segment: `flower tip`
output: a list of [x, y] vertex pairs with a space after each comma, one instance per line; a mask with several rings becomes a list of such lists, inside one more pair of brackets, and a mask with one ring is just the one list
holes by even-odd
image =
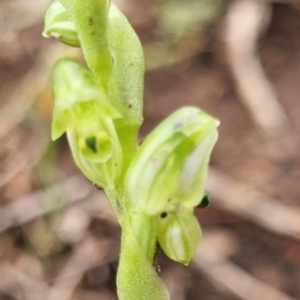
[[49, 37], [46, 31], [45, 30], [42, 32], [42, 36], [46, 38], [50, 38]]
[[63, 135], [67, 128], [66, 129], [66, 124], [64, 119], [60, 118], [60, 117], [55, 115], [55, 113], [54, 112], [53, 118], [51, 132], [51, 137], [52, 141], [54, 141], [61, 137]]

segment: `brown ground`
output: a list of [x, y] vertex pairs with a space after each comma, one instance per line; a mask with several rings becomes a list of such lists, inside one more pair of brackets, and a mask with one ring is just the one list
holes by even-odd
[[[8, 36], [0, 39], [0, 76], [1, 114], [0, 183], [1, 199], [0, 226], [0, 299], [40, 299], [51, 294], [54, 299], [115, 299], [115, 279], [119, 242], [119, 229], [111, 215], [111, 210], [103, 196], [86, 184], [86, 194], [79, 188], [80, 197], [89, 199], [45, 213], [46, 199], [36, 207], [37, 203], [29, 202], [31, 206], [20, 205], [19, 197], [29, 194], [29, 199], [35, 199], [34, 190], [39, 189], [49, 191], [49, 185], [74, 173], [74, 166], [64, 140], [54, 144], [49, 143], [49, 129], [51, 109], [49, 90], [35, 82], [32, 89], [38, 89], [26, 98], [27, 84], [25, 75], [33, 69], [33, 79], [49, 73], [49, 69], [39, 69], [34, 62], [38, 55], [49, 50], [52, 44], [40, 38], [41, 24], [31, 24], [28, 28], [17, 31], [17, 36], [9, 36], [15, 29], [5, 28]], [[145, 121], [141, 131], [143, 136], [164, 117], [174, 110], [184, 105], [199, 106], [220, 120], [220, 137], [213, 154], [211, 166], [226, 178], [230, 178], [290, 208], [296, 212], [300, 205], [299, 199], [300, 159], [299, 153], [300, 109], [299, 95], [300, 89], [300, 12], [295, 6], [274, 4], [271, 23], [257, 45], [262, 65], [269, 79], [273, 83], [280, 102], [289, 120], [289, 129], [277, 137], [266, 139], [259, 131], [249, 112], [241, 102], [226, 54], [226, 46], [223, 37], [224, 12], [193, 38], [201, 40], [196, 48], [186, 57], [171, 65], [147, 71], [145, 79]], [[279, 233], [275, 225], [262, 225], [257, 218], [235, 208], [226, 208], [218, 195], [211, 191], [213, 203], [208, 209], [196, 213], [208, 237], [214, 231], [223, 250], [222, 237], [230, 235], [229, 252], [224, 259], [253, 277], [293, 298], [281, 297], [277, 300], [300, 299], [300, 235], [286, 228]], [[173, 299], [207, 300], [264, 299], [264, 292], [260, 296], [238, 295], [244, 289], [237, 276], [233, 290], [229, 289], [224, 282], [235, 274], [228, 272], [221, 284], [203, 263], [199, 269], [193, 265], [189, 269], [178, 265], [161, 256], [162, 276], [169, 285]], [[160, 38], [155, 5], [149, 1], [139, 2], [129, 1], [122, 4], [144, 43], [145, 47]], [[74, 199], [74, 192], [58, 190], [45, 197], [55, 206], [66, 198]], [[14, 113], [16, 108], [20, 108], [20, 122], [14, 122], [10, 129], [8, 119], [17, 120]], [[276, 218], [271, 207], [265, 218]], [[10, 208], [9, 213], [22, 217], [12, 217], [4, 210], [6, 206]], [[31, 104], [31, 98], [37, 98], [36, 104]], [[260, 211], [259, 203], [252, 209]], [[22, 94], [13, 96], [15, 89]], [[284, 227], [278, 218], [278, 227]], [[236, 202], [243, 204], [243, 197]], [[34, 218], [26, 219], [33, 212]], [[19, 83], [25, 80], [25, 87]], [[63, 297], [64, 292], [69, 293], [67, 297]]]

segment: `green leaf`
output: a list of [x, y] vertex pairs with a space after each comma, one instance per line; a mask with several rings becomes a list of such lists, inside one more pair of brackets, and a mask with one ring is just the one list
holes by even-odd
[[111, 83], [113, 88], [109, 92], [113, 94], [112, 98], [114, 103], [125, 116], [126, 122], [138, 126], [142, 123], [143, 97], [144, 73], [144, 59], [142, 47], [139, 40], [131, 26], [124, 16], [112, 2], [111, 4], [109, 12], [108, 36], [109, 44], [114, 63], [113, 65], [111, 77], [112, 77]]

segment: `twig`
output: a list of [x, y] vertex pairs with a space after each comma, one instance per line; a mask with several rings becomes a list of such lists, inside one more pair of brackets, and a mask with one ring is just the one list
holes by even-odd
[[300, 208], [285, 205], [274, 199], [256, 190], [237, 180], [232, 179], [213, 168], [210, 170], [207, 185], [207, 189], [212, 195], [216, 204], [233, 213], [253, 222], [274, 233], [285, 236], [289, 236], [295, 238], [300, 239]]
[[242, 1], [236, 1], [231, 5], [226, 19], [225, 34], [224, 33], [228, 57], [230, 67], [243, 103], [247, 107], [258, 130], [264, 137], [279, 137], [288, 129], [288, 119], [281, 105], [278, 101], [276, 93], [272, 85], [265, 75], [258, 56], [257, 55], [257, 41], [261, 32], [267, 24], [270, 17], [270, 4], [251, 0], [244, 0]]
[[72, 295], [76, 287], [82, 278], [85, 272], [93, 267], [97, 266], [102, 265], [116, 259], [118, 255], [116, 251], [111, 252], [112, 244], [111, 242], [109, 243], [102, 242], [98, 243], [92, 238], [87, 236], [82, 242], [77, 245], [74, 252], [61, 272], [57, 278], [46, 299], [47, 300], [68, 300]]
[[298, 4], [299, 6], [299, 0], [253, 0], [255, 1], [265, 3], [277, 3], [289, 5], [293, 5], [293, 6], [297, 7]]
[[22, 30], [40, 22], [43, 15], [45, 11], [51, 0], [30, 0], [32, 1], [24, 0], [16, 0], [14, 1], [6, 0], [0, 2], [1, 29], [5, 31], [9, 30], [13, 31]]
[[73, 295], [72, 298], [72, 300], [100, 300], [98, 299], [105, 300], [118, 300], [116, 295], [111, 291], [110, 291], [108, 287], [107, 289], [101, 289], [101, 291], [97, 291], [83, 290], [77, 289]]
[[0, 177], [0, 187], [6, 184], [17, 174], [22, 170], [27, 169], [32, 169], [35, 165], [39, 161], [43, 154], [47, 149], [49, 139], [46, 133], [44, 127], [43, 129], [39, 123], [39, 127], [34, 129], [28, 142], [21, 148], [17, 147], [14, 152], [10, 153], [3, 163], [2, 163]]
[[22, 299], [39, 300], [43, 299], [47, 294], [48, 288], [46, 284], [38, 279], [32, 277], [20, 271], [16, 268], [9, 264], [4, 262], [0, 266], [0, 279], [1, 277], [0, 286], [0, 292], [4, 293], [14, 298], [10, 299]]
[[[255, 278], [234, 264], [229, 261], [223, 253], [216, 249], [215, 245], [211, 241], [209, 233], [204, 233], [204, 239], [200, 244], [192, 261], [192, 266], [197, 270], [201, 272], [218, 288], [225, 289], [240, 299], [247, 300], [263, 300], [267, 299], [278, 300], [296, 300], [289, 296], [267, 284], [266, 284]], [[223, 241], [225, 244], [232, 243], [232, 238], [226, 240], [223, 235]], [[220, 250], [222, 247], [220, 244]]]
[[93, 186], [85, 180], [79, 174], [66, 179], [63, 183], [55, 184], [46, 191], [37, 191], [31, 194], [19, 198], [0, 210], [0, 233], [12, 227], [19, 226], [32, 220], [39, 216], [55, 211], [84, 199], [94, 190]]
[[49, 71], [56, 60], [66, 54], [73, 55], [77, 52], [70, 47], [68, 48], [59, 44], [54, 46], [50, 46], [47, 50], [41, 51], [41, 54], [36, 59], [34, 64], [20, 82], [15, 82], [13, 86], [9, 87], [10, 94], [6, 96], [6, 104], [0, 109], [0, 140], [15, 126], [23, 119], [26, 113], [36, 99], [36, 95], [48, 84]]

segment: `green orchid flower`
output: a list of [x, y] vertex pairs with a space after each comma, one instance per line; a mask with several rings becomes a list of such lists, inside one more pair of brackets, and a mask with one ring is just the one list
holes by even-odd
[[218, 121], [197, 108], [187, 107], [179, 110], [174, 113], [165, 120], [154, 130], [149, 135], [145, 140], [139, 149], [128, 171], [126, 179], [126, 185], [130, 199], [131, 206], [136, 210], [151, 215], [155, 215], [170, 211], [174, 212], [179, 209], [182, 205], [186, 207], [194, 207], [198, 205], [200, 200], [204, 194], [204, 187], [207, 173], [209, 157], [212, 149], [217, 139], [217, 131]]
[[52, 81], [54, 102], [52, 129], [52, 140], [57, 139], [66, 131], [74, 159], [81, 170], [91, 181], [102, 187], [109, 189], [113, 189], [116, 181], [122, 169], [122, 150], [114, 124], [114, 120], [121, 118], [121, 114], [112, 106], [104, 90], [96, 84], [92, 76], [85, 68], [70, 60], [63, 59], [56, 64], [53, 71]]
[[135, 156], [129, 168], [125, 183], [129, 199], [129, 209], [134, 212], [150, 216], [162, 216], [158, 226], [158, 240], [165, 253], [172, 259], [185, 264], [189, 262], [194, 253], [201, 236], [200, 228], [193, 214], [193, 208], [199, 204], [199, 199], [203, 199], [209, 159], [212, 149], [217, 139], [217, 127], [219, 122], [197, 108], [187, 107], [179, 110], [171, 115], [149, 134]]

